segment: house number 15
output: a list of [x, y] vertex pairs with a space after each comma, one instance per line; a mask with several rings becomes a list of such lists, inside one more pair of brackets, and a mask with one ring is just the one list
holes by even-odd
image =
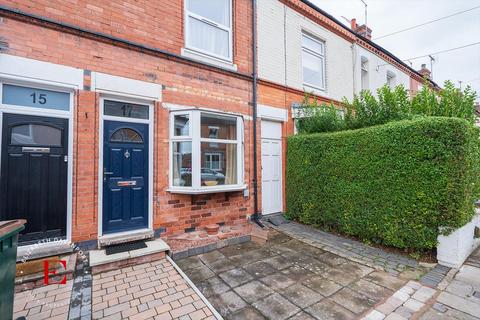
[[45, 94], [38, 94], [34, 92], [31, 95], [30, 93], [30, 97], [32, 97], [32, 101], [35, 105], [38, 101], [38, 103], [43, 105], [47, 103], [47, 95]]

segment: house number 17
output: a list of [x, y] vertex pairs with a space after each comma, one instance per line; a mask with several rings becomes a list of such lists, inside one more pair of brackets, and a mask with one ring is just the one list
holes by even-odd
[[34, 92], [31, 95], [30, 93], [30, 97], [32, 97], [32, 101], [35, 105], [38, 101], [38, 103], [43, 105], [47, 103], [47, 95], [45, 94], [38, 94]]

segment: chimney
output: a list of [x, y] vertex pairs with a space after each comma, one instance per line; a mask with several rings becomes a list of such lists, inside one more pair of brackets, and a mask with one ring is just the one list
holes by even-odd
[[430, 79], [431, 75], [431, 71], [426, 67], [426, 64], [422, 64], [421, 67], [421, 68], [418, 72], [423, 76], [421, 77], [426, 77], [426, 78]]
[[354, 19], [351, 19], [351, 29], [355, 31], [357, 27], [356, 18], [352, 18]]
[[355, 18], [351, 19], [351, 29], [355, 32], [368, 39], [371, 40], [371, 38], [372, 30], [365, 25], [365, 24], [358, 26]]

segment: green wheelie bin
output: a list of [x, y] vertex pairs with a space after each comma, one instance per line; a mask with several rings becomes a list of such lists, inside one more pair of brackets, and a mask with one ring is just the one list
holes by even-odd
[[16, 263], [17, 253], [18, 235], [25, 227], [26, 220], [20, 219], [18, 220], [0, 221], [0, 300], [0, 319], [12, 319], [13, 315], [13, 309], [15, 286]]

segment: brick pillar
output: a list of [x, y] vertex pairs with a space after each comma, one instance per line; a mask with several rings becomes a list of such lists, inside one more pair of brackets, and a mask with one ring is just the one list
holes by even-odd
[[74, 120], [74, 135], [73, 139], [74, 153], [73, 199], [72, 234], [72, 241], [77, 242], [97, 239], [98, 233], [98, 212], [97, 207], [98, 195], [98, 146], [99, 140], [98, 135], [98, 97], [95, 92], [85, 91], [79, 91], [76, 97], [76, 102]]

